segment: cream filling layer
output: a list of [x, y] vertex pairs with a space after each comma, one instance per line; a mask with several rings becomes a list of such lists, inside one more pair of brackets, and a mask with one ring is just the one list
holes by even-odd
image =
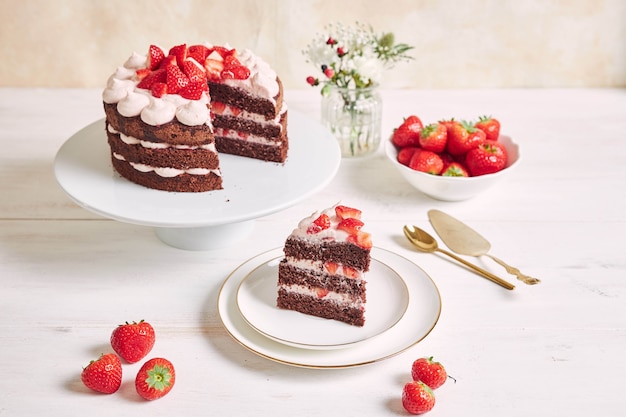
[[107, 124], [107, 129], [110, 133], [115, 134], [119, 134], [121, 139], [125, 144], [130, 145], [140, 145], [145, 148], [150, 149], [169, 149], [171, 148], [185, 150], [192, 150], [199, 149], [208, 150], [216, 153], [215, 143], [213, 143], [196, 146], [184, 145], [177, 145], [165, 143], [158, 143], [147, 141], [141, 140], [131, 136], [128, 136], [120, 132], [115, 129], [109, 124]]
[[346, 306], [356, 308], [361, 308], [364, 304], [361, 299], [355, 298], [351, 295], [343, 294], [331, 291], [322, 296], [315, 288], [310, 288], [300, 285], [295, 284], [291, 285], [280, 285], [279, 288], [283, 289], [287, 292], [317, 298], [328, 301], [332, 301], [343, 306]]
[[[143, 173], [153, 172], [158, 175], [165, 178], [172, 178], [186, 173], [186, 174], [203, 176], [213, 172], [216, 176], [221, 176], [219, 169], [193, 168], [183, 170], [169, 167], [155, 167], [148, 165], [131, 162], [127, 162], [136, 170]], [[123, 155], [114, 152], [112, 156], [121, 161], [126, 161]]]
[[281, 141], [276, 141], [268, 139], [268, 138], [252, 134], [241, 132], [231, 129], [218, 128], [214, 128], [214, 135], [216, 136], [223, 137], [235, 140], [239, 140], [252, 143], [255, 143], [272, 146], [280, 146]]
[[[319, 273], [331, 273], [325, 268], [324, 262], [320, 261], [307, 260], [303, 259], [298, 259], [291, 257], [286, 257], [287, 263], [291, 265], [300, 269], [306, 270]], [[346, 275], [343, 267], [341, 264], [337, 264], [339, 268], [331, 275], [339, 275], [349, 279], [355, 279], [359, 280], [363, 279], [363, 272], [359, 270], [352, 269], [351, 273], [356, 272], [357, 276], [350, 275]]]

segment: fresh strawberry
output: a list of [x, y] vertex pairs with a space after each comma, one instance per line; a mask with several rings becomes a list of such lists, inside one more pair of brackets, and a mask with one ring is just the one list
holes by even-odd
[[334, 275], [338, 269], [339, 268], [339, 264], [331, 261], [327, 261], [324, 263], [324, 267], [329, 274]]
[[177, 60], [176, 56], [170, 55], [164, 58], [159, 65], [158, 69], [165, 69], [170, 66], [177, 66]]
[[193, 45], [188, 47], [187, 52], [187, 56], [195, 59], [199, 63], [203, 63], [206, 59], [210, 52], [209, 48], [203, 45]]
[[435, 398], [432, 389], [422, 381], [411, 381], [404, 385], [402, 396], [402, 404], [406, 411], [414, 415], [426, 413], [434, 408], [435, 402]]
[[362, 248], [367, 249], [371, 249], [373, 245], [371, 237], [371, 234], [361, 231], [358, 232], [358, 233], [347, 236], [347, 241], [353, 243]]
[[[211, 53], [204, 62], [204, 66], [207, 72], [207, 77], [209, 80], [216, 81], [221, 79], [221, 74], [224, 68], [223, 59], [219, 54], [215, 53]], [[220, 58], [215, 60], [214, 56], [215, 55]]]
[[155, 83], [164, 82], [166, 81], [166, 69], [157, 69], [144, 77], [137, 85], [137, 88], [146, 89], [151, 89]]
[[173, 47], [169, 50], [168, 55], [169, 56], [175, 56], [176, 58], [177, 65], [181, 68], [183, 64], [187, 57], [187, 49], [186, 44], [182, 44]]
[[361, 220], [354, 218], [347, 218], [342, 220], [337, 226], [337, 230], [342, 230], [346, 232], [350, 235], [356, 235], [360, 230], [364, 224]]
[[408, 146], [419, 146], [419, 134], [423, 126], [422, 121], [415, 115], [409, 115], [400, 126], [393, 131], [391, 142], [398, 148], [402, 148]]
[[439, 362], [433, 361], [433, 357], [419, 358], [413, 362], [411, 372], [413, 380], [423, 382], [433, 390], [437, 389], [445, 383], [448, 377], [447, 373], [443, 365]]
[[187, 58], [183, 64], [182, 69], [183, 73], [187, 76], [190, 82], [203, 82], [206, 84], [207, 77], [206, 75], [206, 71], [202, 65], [197, 62], [194, 58]]
[[110, 340], [111, 345], [116, 353], [129, 363], [133, 363], [137, 362], [146, 356], [151, 350], [155, 342], [155, 333], [153, 328], [149, 323], [142, 320], [138, 323], [126, 323], [119, 326], [113, 331]]
[[200, 99], [203, 93], [206, 89], [207, 84], [203, 81], [194, 81], [190, 82], [182, 88], [180, 89], [179, 94], [181, 97], [186, 98], [192, 100], [196, 100]]
[[442, 171], [443, 167], [443, 162], [441, 158], [437, 153], [430, 151], [420, 149], [415, 152], [411, 159], [409, 163], [409, 168], [430, 174], [437, 175]]
[[223, 58], [229, 55], [232, 55], [236, 53], [236, 49], [228, 49], [222, 46], [213, 46], [211, 52], [215, 52], [221, 56]]
[[337, 216], [341, 219], [346, 219], [351, 218], [360, 219], [361, 217], [362, 212], [360, 210], [342, 205], [337, 205], [335, 208], [335, 212]]
[[457, 162], [452, 162], [450, 163], [444, 166], [444, 167], [440, 174], [441, 176], [456, 177], [468, 177], [469, 175], [467, 170], [461, 163]]
[[508, 158], [506, 150], [503, 145], [495, 141], [488, 140], [479, 146], [469, 151], [466, 156], [466, 165], [470, 174], [473, 176], [477, 176], [497, 172], [505, 168]]
[[445, 150], [447, 142], [447, 130], [444, 124], [434, 123], [426, 126], [420, 131], [419, 140], [419, 144], [423, 149], [438, 153], [442, 152]]
[[451, 155], [456, 156], [462, 155], [483, 143], [486, 139], [485, 133], [482, 130], [478, 129], [471, 123], [465, 121], [453, 124], [449, 133], [448, 136], [447, 150]]
[[160, 398], [169, 393], [175, 383], [175, 370], [171, 362], [163, 358], [153, 358], [144, 363], [137, 374], [135, 381], [135, 385], [137, 393], [146, 400], [154, 400]]
[[163, 50], [159, 47], [155, 45], [150, 45], [147, 58], [147, 68], [151, 70], [157, 69], [165, 57]]
[[228, 77], [240, 80], [248, 79], [249, 78], [251, 73], [249, 69], [245, 66], [241, 65], [233, 67], [232, 67], [228, 70], [223, 72], [222, 77], [223, 78], [227, 78], [223, 76], [228, 73]]
[[404, 165], [408, 166], [411, 159], [411, 158], [417, 149], [418, 150], [421, 148], [414, 146], [408, 146], [399, 150], [397, 157], [398, 162], [399, 162]]
[[152, 96], [159, 98], [166, 94], [167, 94], [167, 87], [166, 83], [162, 82], [156, 82], [150, 88]]
[[477, 128], [485, 132], [486, 138], [488, 140], [492, 140], [497, 141], [499, 137], [500, 127], [500, 122], [496, 119], [490, 116], [480, 116], [479, 121], [475, 124], [476, 128]]
[[176, 94], [184, 87], [189, 83], [189, 80], [185, 74], [181, 71], [179, 67], [174, 65], [166, 66], [166, 82], [169, 94]]
[[111, 353], [101, 355], [97, 360], [92, 360], [83, 370], [81, 374], [81, 379], [85, 386], [95, 391], [107, 394], [111, 394], [117, 391], [121, 385], [122, 379], [122, 369], [121, 362], [117, 355]]
[[326, 214], [321, 214], [313, 223], [321, 228], [321, 230], [324, 230], [329, 228], [331, 224], [329, 216]]

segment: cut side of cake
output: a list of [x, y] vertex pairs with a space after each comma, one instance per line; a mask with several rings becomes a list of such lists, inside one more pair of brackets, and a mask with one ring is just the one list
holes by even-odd
[[365, 325], [366, 281], [363, 276], [369, 269], [372, 244], [371, 235], [361, 230], [363, 225], [360, 210], [341, 205], [336, 205], [303, 219], [288, 237], [284, 247], [284, 256], [279, 265], [277, 307], [292, 310], [306, 314], [339, 321], [357, 326]]
[[[106, 119], [106, 132], [111, 151], [111, 161], [116, 171], [128, 180], [152, 189], [181, 192], [200, 192], [223, 189], [222, 174], [219, 161], [219, 152], [227, 153], [274, 162], [284, 162], [287, 156], [287, 111], [282, 102], [282, 88], [279, 79], [269, 65], [248, 50], [241, 52], [229, 47], [181, 44], [166, 51], [155, 45], [150, 46], [147, 55], [133, 54], [109, 79], [102, 95]], [[220, 101], [214, 101], [209, 85], [213, 86]]]

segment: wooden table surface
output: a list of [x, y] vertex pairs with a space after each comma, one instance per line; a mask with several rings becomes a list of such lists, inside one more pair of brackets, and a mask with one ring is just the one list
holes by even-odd
[[[411, 364], [418, 357], [435, 356], [455, 379], [437, 390], [433, 416], [622, 416], [625, 409], [626, 361], [626, 89], [430, 91], [384, 90], [383, 137], [413, 112], [429, 122], [449, 117], [468, 119], [491, 113], [502, 121], [503, 131], [520, 144], [523, 161], [510, 177], [474, 199], [454, 203], [438, 201], [422, 195], [405, 182], [386, 159], [382, 148], [370, 158], [344, 159], [333, 182], [314, 195], [282, 211], [256, 220], [251, 236], [234, 246], [206, 251], [185, 251], [162, 244], [151, 228], [107, 219], [75, 205], [56, 182], [53, 169], [56, 151], [74, 133], [103, 115], [99, 90], [1, 88], [0, 97], [0, 415], [119, 416], [137, 415], [220, 416], [355, 416], [406, 415], [400, 401], [403, 384], [409, 380]], [[410, 259], [432, 278], [441, 294], [442, 308], [438, 323], [426, 339], [393, 357], [362, 366], [339, 369], [313, 369], [291, 366], [261, 357], [235, 341], [224, 328], [216, 307], [221, 285], [236, 267], [261, 252], [281, 246], [298, 219], [339, 201], [360, 208], [377, 246]], [[112, 329], [123, 321], [148, 319], [157, 331], [157, 342], [150, 356], [167, 356], [177, 368], [177, 384], [168, 396], [152, 403], [138, 399], [132, 382], [140, 364], [124, 365], [124, 381], [119, 392], [110, 396], [93, 393], [81, 384], [80, 371], [90, 360], [111, 349], [108, 342]], [[437, 255], [416, 252], [401, 234], [404, 223], [414, 223], [432, 232], [426, 213], [434, 207], [466, 222], [490, 239], [494, 255], [543, 280], [538, 286], [525, 286], [488, 258], [468, 258], [518, 285], [511, 293]], [[312, 90], [287, 92], [289, 107], [319, 120], [319, 92]]]

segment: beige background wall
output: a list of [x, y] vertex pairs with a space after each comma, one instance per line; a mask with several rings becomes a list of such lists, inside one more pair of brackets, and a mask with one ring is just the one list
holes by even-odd
[[0, 0], [0, 86], [101, 87], [115, 67], [121, 64], [133, 50], [144, 52], [151, 42], [166, 47], [185, 42], [189, 44], [208, 41], [215, 44], [230, 43], [233, 47], [253, 49], [274, 66], [288, 89], [308, 88], [304, 78], [316, 71], [306, 63], [301, 51], [315, 34], [332, 21], [371, 23], [377, 31], [394, 31], [397, 40], [414, 45], [414, 60], [387, 73], [383, 86], [391, 88], [609, 87], [626, 87], [626, 0], [525, 0], [515, 1], [481, 0], [455, 1], [449, 0], [223, 0]]

